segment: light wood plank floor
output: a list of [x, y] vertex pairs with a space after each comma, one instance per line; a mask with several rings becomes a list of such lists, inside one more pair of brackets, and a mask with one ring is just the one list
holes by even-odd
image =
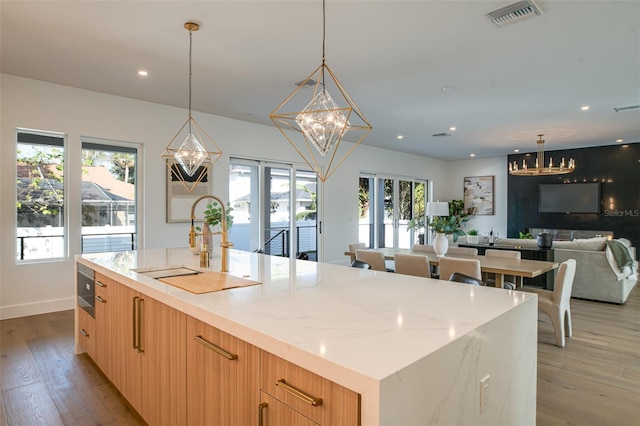
[[[542, 314], [539, 321], [537, 419], [539, 425], [640, 425], [640, 288], [636, 287], [624, 306], [578, 300], [571, 300], [574, 335], [563, 349], [554, 345], [555, 339], [550, 321]], [[0, 321], [0, 388], [1, 392], [0, 425], [138, 425], [143, 423], [118, 392], [86, 356], [73, 354], [73, 310]]]

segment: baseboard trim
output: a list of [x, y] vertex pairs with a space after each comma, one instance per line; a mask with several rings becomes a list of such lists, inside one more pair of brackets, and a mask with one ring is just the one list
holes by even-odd
[[76, 302], [76, 298], [57, 299], [53, 300], [41, 301], [35, 303], [7, 306], [0, 306], [0, 320], [9, 319], [42, 314], [61, 311], [65, 310], [74, 309]]

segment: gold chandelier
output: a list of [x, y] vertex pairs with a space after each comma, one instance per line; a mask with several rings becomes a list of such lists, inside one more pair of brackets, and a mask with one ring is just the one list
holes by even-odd
[[[308, 77], [297, 84], [298, 86], [269, 116], [276, 126], [306, 163], [317, 175], [323, 183], [345, 160], [362, 141], [373, 128], [325, 62], [325, 1], [323, 0], [323, 17], [322, 62]], [[340, 147], [347, 131], [354, 144], [351, 148]], [[307, 87], [314, 87], [311, 99], [300, 91]]]
[[534, 168], [527, 167], [526, 160], [523, 159], [522, 168], [519, 168], [517, 162], [509, 163], [509, 174], [520, 176], [535, 176], [558, 175], [567, 174], [573, 172], [575, 168], [575, 161], [571, 158], [566, 165], [563, 157], [558, 167], [553, 165], [553, 161], [550, 157], [548, 167], [544, 166], [544, 141], [542, 138], [543, 134], [539, 134], [539, 139], [537, 142], [537, 156]]
[[[190, 192], [201, 182], [206, 180], [211, 168], [218, 160], [222, 154], [218, 146], [206, 133], [192, 116], [191, 104], [192, 96], [192, 32], [199, 31], [199, 25], [193, 22], [186, 22], [183, 27], [189, 31], [189, 109], [188, 118], [170, 142], [161, 155], [171, 172], [171, 180], [181, 182], [186, 189]], [[179, 140], [184, 141], [178, 145]]]

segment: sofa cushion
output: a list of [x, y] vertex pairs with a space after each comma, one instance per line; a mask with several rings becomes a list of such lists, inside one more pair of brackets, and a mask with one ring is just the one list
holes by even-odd
[[584, 250], [601, 251], [605, 249], [606, 242], [607, 238], [605, 237], [593, 237], [595, 238], [583, 239], [576, 239], [572, 241], [575, 245], [575, 249]]

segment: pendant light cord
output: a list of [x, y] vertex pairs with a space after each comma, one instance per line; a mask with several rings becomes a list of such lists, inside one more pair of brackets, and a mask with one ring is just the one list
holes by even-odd
[[322, 15], [323, 21], [322, 34], [322, 85], [324, 91], [325, 89], [325, 49], [326, 27], [326, 19], [325, 4], [325, 0], [323, 0], [322, 5]]
[[188, 87], [189, 93], [188, 103], [189, 117], [189, 134], [192, 134], [191, 122], [192, 114], [192, 32], [189, 28], [189, 89]]

